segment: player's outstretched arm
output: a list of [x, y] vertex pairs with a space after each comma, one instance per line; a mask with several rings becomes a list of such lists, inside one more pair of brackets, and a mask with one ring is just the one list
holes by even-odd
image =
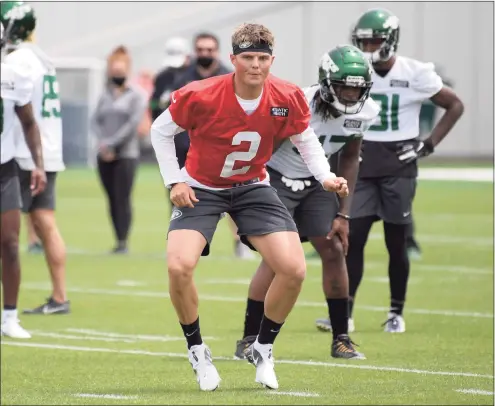
[[34, 117], [32, 106], [30, 102], [21, 106], [17, 105], [15, 108], [16, 113], [22, 126], [27, 145], [30, 151], [33, 161], [35, 165], [35, 169], [31, 173], [31, 186], [32, 194], [35, 195], [43, 191], [46, 185], [46, 175], [44, 169], [41, 140], [39, 128]]
[[299, 134], [290, 137], [291, 141], [296, 147], [311, 173], [322, 185], [325, 190], [338, 193], [341, 196], [348, 196], [347, 181], [343, 178], [337, 178], [335, 174], [331, 172], [329, 164], [324, 151], [313, 129], [309, 126], [306, 130]]

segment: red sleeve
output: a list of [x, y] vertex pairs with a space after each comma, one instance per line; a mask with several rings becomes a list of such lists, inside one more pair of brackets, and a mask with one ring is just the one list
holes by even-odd
[[308, 102], [302, 90], [298, 88], [292, 95], [291, 99], [291, 105], [289, 111], [290, 117], [289, 115], [290, 120], [289, 125], [287, 129], [286, 136], [289, 137], [304, 132], [309, 126], [311, 115]]
[[174, 122], [182, 128], [186, 130], [192, 130], [195, 126], [195, 116], [194, 112], [195, 106], [195, 93], [189, 84], [173, 92], [170, 96], [170, 103], [169, 110]]

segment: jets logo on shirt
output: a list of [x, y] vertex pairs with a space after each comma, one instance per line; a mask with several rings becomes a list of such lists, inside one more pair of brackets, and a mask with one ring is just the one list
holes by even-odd
[[171, 216], [171, 221], [176, 219], [182, 216], [182, 212], [180, 210], [176, 209], [174, 209]]
[[361, 128], [362, 124], [362, 121], [353, 119], [346, 119], [344, 122], [344, 128], [358, 129]]
[[271, 107], [271, 116], [286, 117], [288, 117], [289, 113], [289, 108], [281, 107]]
[[409, 86], [409, 81], [405, 80], [397, 80], [393, 79], [391, 80], [390, 81], [390, 87], [397, 87], [408, 88]]

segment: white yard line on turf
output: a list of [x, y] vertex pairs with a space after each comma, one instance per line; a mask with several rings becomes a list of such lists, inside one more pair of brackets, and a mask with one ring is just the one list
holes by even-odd
[[[163, 298], [169, 298], [169, 294], [165, 292], [137, 291], [133, 290], [100, 289], [96, 288], [89, 288], [72, 287], [68, 288], [68, 293], [78, 293], [100, 295], [128, 296]], [[460, 317], [482, 318], [493, 319], [493, 314], [477, 312], [470, 312], [451, 310], [441, 310], [417, 309], [407, 307], [407, 313], [413, 314], [434, 315]], [[200, 300], [209, 301], [245, 303], [246, 297], [232, 297], [209, 295], [199, 295]], [[385, 312], [389, 310], [387, 307], [374, 306], [356, 305], [355, 308], [365, 310], [377, 312]], [[297, 301], [296, 306], [311, 307], [327, 307], [324, 302]], [[46, 284], [26, 283], [22, 285], [22, 289], [31, 290], [46, 290]]]
[[78, 394], [74, 394], [73, 396], [77, 397], [88, 398], [92, 398], [111, 399], [119, 400], [128, 399], [137, 399], [137, 396], [130, 396], [111, 394], [93, 394], [82, 393]]
[[[69, 332], [92, 336], [99, 336], [107, 338], [124, 339], [138, 340], [147, 341], [157, 341], [162, 342], [179, 341], [183, 341], [185, 337], [172, 336], [150, 335], [144, 335], [140, 334], [136, 335], [128, 334], [123, 334], [111, 332], [105, 332], [91, 329], [69, 328], [64, 329]], [[217, 338], [209, 336], [210, 337], [204, 337], [205, 340], [217, 340]]]
[[267, 394], [276, 395], [290, 396], [297, 397], [319, 397], [320, 395], [316, 393], [303, 392], [277, 391], [268, 391]]
[[[491, 375], [464, 372], [423, 370], [393, 367], [369, 365], [346, 364], [326, 362], [294, 360], [288, 360], [276, 359], [277, 364], [287, 364], [308, 366], [346, 368], [377, 371], [390, 372], [408, 373], [424, 375], [453, 376], [458, 376], [480, 378], [493, 380], [495, 376]], [[111, 353], [135, 355], [141, 355], [162, 357], [185, 358], [189, 356], [184, 353], [156, 352], [137, 350], [123, 350], [108, 348], [102, 348], [61, 345], [13, 341], [2, 339], [1, 342], [2, 345], [42, 349], [61, 350], [83, 352], [90, 352]], [[213, 357], [214, 360], [230, 361], [239, 362], [230, 357]]]
[[474, 389], [459, 389], [455, 391], [457, 392], [467, 394], [483, 395], [487, 395], [494, 396], [495, 394], [494, 392], [482, 390]]

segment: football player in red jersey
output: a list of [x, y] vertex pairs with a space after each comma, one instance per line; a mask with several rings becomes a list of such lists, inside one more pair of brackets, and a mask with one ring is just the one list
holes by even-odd
[[[219, 387], [220, 377], [212, 362], [211, 352], [201, 339], [198, 311], [198, 295], [193, 280], [193, 273], [201, 255], [207, 255], [217, 224], [223, 213], [229, 213], [238, 227], [238, 233], [246, 244], [257, 250], [276, 275], [266, 295], [264, 314], [259, 333], [248, 354], [248, 360], [256, 366], [256, 381], [269, 388], [278, 389], [278, 383], [274, 370], [272, 347], [275, 339], [297, 299], [306, 273], [304, 254], [294, 221], [270, 184], [265, 167], [273, 152], [284, 139], [290, 138], [299, 151], [311, 172], [325, 190], [344, 196], [348, 194], [347, 181], [333, 174], [318, 139], [309, 124], [310, 116], [309, 106], [301, 89], [270, 74], [274, 36], [266, 27], [258, 24], [243, 24], [233, 33], [231, 61], [235, 69], [234, 73], [191, 83], [171, 94], [171, 106], [158, 117], [152, 125], [151, 138], [165, 185], [171, 189], [171, 199], [174, 205], [168, 235], [167, 254], [170, 296], [188, 344], [189, 358], [201, 390], [211, 391]], [[184, 130], [189, 130], [190, 145], [184, 169], [180, 170], [177, 162], [173, 136]]]

